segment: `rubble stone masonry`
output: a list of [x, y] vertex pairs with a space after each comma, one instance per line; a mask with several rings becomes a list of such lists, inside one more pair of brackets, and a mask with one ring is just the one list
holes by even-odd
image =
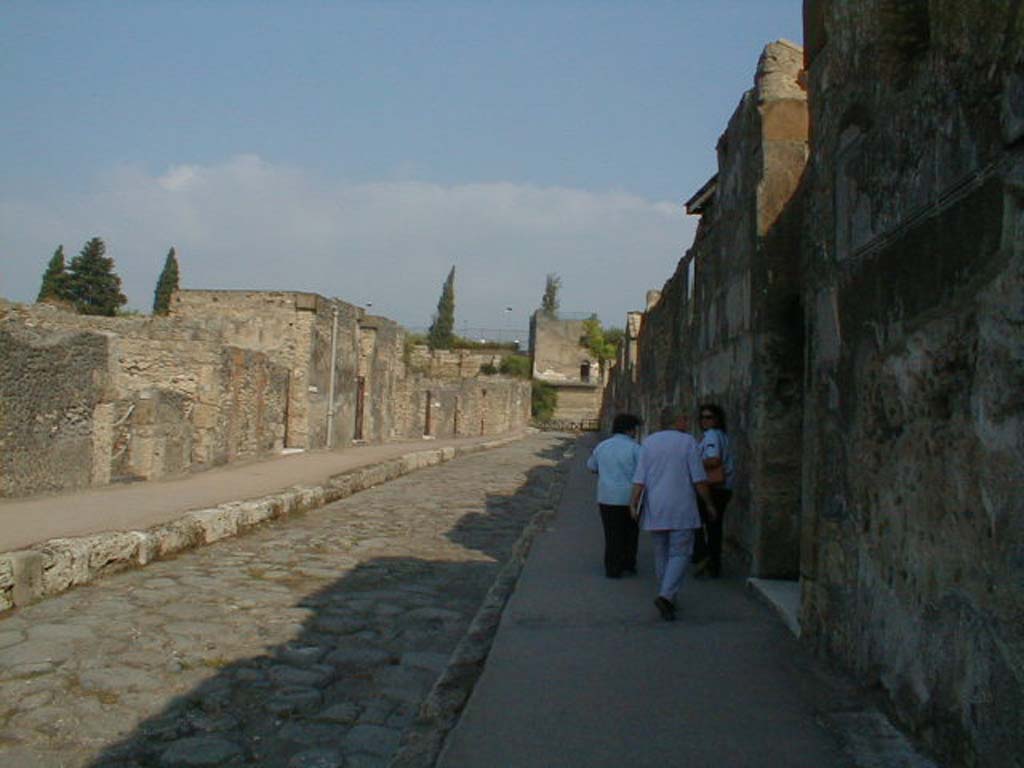
[[[786, 43], [766, 47], [753, 90], [745, 94], [718, 146], [719, 172], [686, 203], [702, 217], [695, 242], [661, 292], [651, 298], [634, 341], [632, 330], [606, 392], [604, 418], [629, 408], [652, 420], [661, 404], [716, 400], [725, 406], [739, 467], [739, 485], [726, 519], [727, 537], [756, 575], [800, 575], [802, 639], [886, 693], [893, 714], [949, 765], [1016, 767], [1024, 765], [1024, 276], [1024, 4], [1009, 0], [902, 2], [895, 0], [805, 1], [803, 62]], [[801, 88], [807, 91], [808, 142], [799, 148]]]
[[82, 316], [44, 305], [28, 307], [0, 302], [0, 394], [2, 398], [0, 430], [0, 492], [5, 496], [77, 489], [109, 482], [152, 479], [257, 454], [282, 446], [287, 372], [256, 352], [231, 347], [203, 329], [164, 318], [111, 318]]
[[88, 317], [45, 305], [0, 305], [0, 497], [73, 490], [115, 481], [155, 479], [291, 447], [313, 449], [342, 447], [356, 440], [379, 442], [406, 438], [492, 435], [521, 429], [529, 422], [529, 382], [501, 377], [478, 377], [480, 361], [469, 361], [453, 374], [446, 352], [426, 353], [423, 373], [406, 365], [405, 331], [387, 318], [369, 317], [351, 304], [310, 293], [262, 291], [184, 291], [174, 294], [170, 317]]
[[813, 138], [803, 235], [803, 289], [807, 334], [802, 571], [804, 593], [802, 627], [809, 639], [885, 689], [906, 723], [959, 765], [1020, 766], [1024, 757], [1024, 422], [1024, 8], [1007, 0], [913, 3], [863, 0], [845, 3], [805, 2], [805, 25]]
[[632, 411], [642, 416], [649, 429], [656, 429], [660, 407], [669, 404], [681, 405], [691, 412], [695, 429], [697, 401], [716, 401], [727, 411], [729, 436], [741, 471], [726, 521], [726, 534], [734, 551], [748, 562], [752, 574], [763, 577], [796, 577], [799, 569], [801, 409], [800, 390], [802, 362], [799, 286], [796, 280], [800, 255], [793, 215], [786, 210], [800, 181], [807, 157], [807, 97], [800, 84], [803, 56], [801, 48], [781, 40], [766, 47], [757, 66], [754, 87], [744, 94], [718, 144], [718, 173], [686, 204], [691, 213], [702, 215], [695, 240], [660, 293], [653, 293], [646, 314], [627, 317], [627, 337], [607, 390], [603, 412], [606, 428], [617, 411]]

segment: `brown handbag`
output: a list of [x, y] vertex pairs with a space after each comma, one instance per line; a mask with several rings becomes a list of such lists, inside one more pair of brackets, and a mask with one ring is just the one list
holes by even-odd
[[714, 467], [705, 467], [707, 477], [707, 481], [711, 486], [723, 485], [725, 481], [724, 465], [721, 463]]

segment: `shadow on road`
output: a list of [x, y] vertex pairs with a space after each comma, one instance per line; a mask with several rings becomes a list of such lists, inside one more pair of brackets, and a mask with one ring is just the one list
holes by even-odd
[[229, 766], [252, 765], [287, 768], [325, 768], [329, 766], [387, 765], [428, 692], [441, 673], [523, 530], [533, 517], [553, 507], [568, 461], [566, 451], [574, 441], [567, 436], [537, 456], [556, 463], [530, 469], [527, 482], [513, 495], [488, 495], [485, 510], [464, 515], [445, 536], [475, 554], [468, 561], [456, 562], [405, 557], [373, 558], [357, 565], [342, 578], [304, 596], [294, 604], [307, 613], [290, 641], [268, 648], [266, 653], [225, 663], [217, 659], [215, 647], [201, 661], [212, 670], [206, 681], [168, 702], [160, 713], [143, 721], [132, 733], [108, 747], [88, 765], [94, 768], [139, 768], [153, 766]]

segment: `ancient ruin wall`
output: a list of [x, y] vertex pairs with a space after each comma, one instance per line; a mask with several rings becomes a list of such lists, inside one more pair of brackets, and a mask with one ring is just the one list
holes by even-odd
[[476, 376], [486, 357], [473, 353], [430, 352], [425, 367], [433, 379], [407, 365], [404, 330], [386, 318], [368, 318], [355, 306], [307, 293], [235, 291], [181, 291], [173, 297], [171, 317], [89, 317], [66, 312], [50, 306], [0, 305], [3, 355], [0, 359], [0, 386], [5, 396], [0, 408], [0, 494], [11, 495], [74, 489], [115, 481], [153, 479], [281, 449], [286, 443], [311, 448], [348, 446], [355, 439], [379, 441], [423, 436], [426, 426], [426, 391], [439, 397], [429, 434], [448, 437], [498, 434], [523, 428], [529, 420], [529, 386], [526, 382]]
[[[9, 450], [3, 451], [8, 464], [5, 476], [23, 476], [18, 484], [4, 487], [6, 496], [72, 489], [115, 481], [152, 479], [257, 454], [281, 447], [288, 373], [259, 353], [225, 347], [218, 337], [199, 326], [165, 318], [112, 318], [83, 316], [44, 306], [3, 305], [3, 325], [17, 349], [1, 358], [0, 377], [11, 383], [12, 393], [6, 400]], [[46, 440], [31, 439], [41, 421], [31, 416], [32, 408], [23, 405], [38, 398], [38, 392], [48, 392], [47, 413], [65, 420], [82, 409], [83, 397], [92, 401], [90, 418], [75, 417], [77, 446], [73, 451], [66, 433], [58, 427]], [[65, 466], [40, 473], [49, 456], [58, 456]], [[102, 360], [88, 352], [103, 347]]]
[[814, 141], [804, 233], [808, 350], [803, 551], [803, 630], [811, 640], [884, 689], [905, 722], [957, 765], [1020, 766], [1024, 748], [1024, 527], [1020, 479], [1024, 474], [1024, 348], [1021, 343], [1024, 320], [1024, 17], [1019, 3], [999, 0], [917, 3], [860, 0], [846, 3], [806, 2], [805, 14]]
[[4, 321], [0, 326], [0, 427], [0, 497], [89, 487], [94, 481], [96, 414], [109, 397], [110, 338], [102, 333], [72, 331], [55, 334]]
[[471, 437], [500, 434], [523, 429], [530, 423], [530, 383], [524, 380], [496, 376], [473, 379], [437, 379], [415, 378], [408, 382], [409, 402], [411, 406], [407, 437], [427, 436], [436, 438]]
[[802, 49], [783, 40], [766, 46], [757, 67], [754, 88], [744, 94], [717, 146], [718, 172], [693, 205], [702, 215], [694, 243], [643, 317], [639, 334], [615, 369], [615, 381], [608, 387], [604, 412], [606, 421], [618, 410], [636, 411], [653, 431], [662, 405], [683, 405], [695, 417], [698, 402], [708, 400], [721, 404], [727, 413], [729, 434], [740, 471], [726, 522], [726, 535], [735, 550], [745, 556], [754, 575], [794, 578], [798, 571], [802, 351], [798, 275], [800, 206], [794, 199], [807, 160], [807, 100], [801, 85]]
[[409, 355], [409, 366], [411, 370], [427, 377], [442, 378], [471, 378], [480, 375], [482, 367], [489, 366], [498, 367], [503, 355], [492, 352], [480, 352], [466, 349], [444, 350], [430, 350], [427, 345], [417, 344], [411, 348]]
[[372, 442], [381, 442], [406, 436], [410, 432], [413, 419], [413, 409], [409, 399], [406, 383], [409, 367], [406, 363], [406, 336], [403, 328], [393, 321], [380, 317], [366, 317], [359, 322], [360, 344], [359, 375], [363, 378], [362, 415], [362, 439]]
[[539, 311], [531, 317], [531, 351], [533, 358], [533, 375], [535, 379], [553, 383], [582, 383], [581, 366], [589, 365], [589, 382], [601, 382], [601, 368], [588, 349], [580, 345], [580, 338], [585, 334], [584, 320], [549, 318]]
[[171, 300], [171, 317], [187, 319], [218, 334], [229, 344], [262, 352], [290, 371], [285, 443], [289, 447], [320, 448], [328, 445], [328, 423], [330, 410], [332, 338], [335, 344], [334, 407], [331, 441], [335, 446], [349, 444], [354, 434], [354, 425], [347, 415], [353, 412], [355, 403], [358, 350], [358, 322], [362, 311], [346, 302], [325, 299], [315, 294], [281, 291], [181, 290]]

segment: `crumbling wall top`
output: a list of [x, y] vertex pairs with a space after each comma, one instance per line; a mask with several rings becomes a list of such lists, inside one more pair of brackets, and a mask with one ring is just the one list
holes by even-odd
[[766, 45], [760, 57], [754, 81], [760, 102], [784, 99], [806, 100], [807, 95], [801, 76], [804, 58], [803, 48], [784, 39]]

